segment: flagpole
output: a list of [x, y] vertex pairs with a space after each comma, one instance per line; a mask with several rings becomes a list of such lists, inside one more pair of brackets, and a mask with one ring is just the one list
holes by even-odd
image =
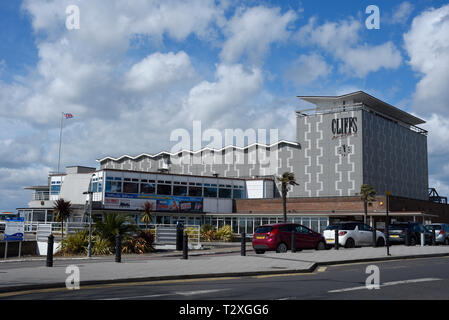
[[61, 119], [60, 128], [59, 145], [58, 163], [57, 173], [59, 174], [60, 164], [61, 147], [62, 136], [63, 120], [64, 116], [64, 112], [62, 112]]

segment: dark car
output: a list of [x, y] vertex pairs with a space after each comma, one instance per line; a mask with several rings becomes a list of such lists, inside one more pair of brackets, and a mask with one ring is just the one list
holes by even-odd
[[421, 234], [424, 233], [425, 237], [425, 244], [432, 244], [432, 236], [430, 231], [426, 229], [423, 225], [417, 222], [395, 222], [389, 225], [389, 240], [391, 244], [398, 243], [405, 243], [405, 237], [408, 232], [409, 245], [413, 246], [421, 243]]
[[292, 235], [292, 230], [294, 229], [296, 233], [295, 243], [295, 247], [297, 250], [308, 249], [313, 249], [322, 250], [326, 248], [325, 240], [322, 235], [302, 225], [291, 223], [281, 223], [283, 224], [264, 225], [257, 227], [253, 235], [252, 246], [257, 254], [262, 254], [266, 251], [270, 251], [285, 252], [291, 249]]

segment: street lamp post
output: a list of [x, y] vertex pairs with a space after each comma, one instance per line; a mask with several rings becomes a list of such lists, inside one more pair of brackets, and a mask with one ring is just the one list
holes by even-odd
[[389, 240], [389, 200], [390, 192], [388, 189], [386, 192], [386, 220], [385, 224], [386, 228], [386, 241], [387, 253], [388, 257], [390, 255], [389, 250], [390, 243]]
[[87, 254], [89, 258], [91, 257], [92, 241], [92, 200], [93, 196], [92, 185], [92, 180], [90, 180], [88, 191], [83, 193], [84, 194], [88, 194], [89, 196], [88, 204], [89, 220], [89, 226], [88, 230], [89, 234], [88, 248], [88, 252]]

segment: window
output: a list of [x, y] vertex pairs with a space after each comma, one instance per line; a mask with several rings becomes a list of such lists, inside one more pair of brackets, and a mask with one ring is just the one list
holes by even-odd
[[201, 197], [202, 195], [202, 187], [189, 186], [189, 196], [197, 196]]
[[140, 193], [143, 194], [155, 194], [156, 188], [154, 183], [141, 183], [140, 188]]
[[279, 227], [279, 231], [284, 232], [291, 232], [292, 230], [292, 228], [293, 226], [289, 224], [290, 225], [283, 225]]
[[219, 191], [219, 198], [231, 198], [231, 193], [232, 189], [228, 189], [220, 188]]
[[173, 187], [173, 195], [182, 196], [187, 196], [187, 186], [182, 186], [176, 185], [174, 186]]
[[126, 193], [138, 193], [138, 184], [133, 182], [126, 182], [126, 180], [123, 184], [123, 192]]
[[58, 195], [60, 191], [61, 185], [51, 185], [50, 190], [50, 194], [53, 195]]
[[299, 233], [305, 234], [310, 233], [311, 230], [303, 226], [299, 225], [297, 226], [296, 227], [296, 232]]
[[239, 189], [233, 189], [233, 198], [236, 199], [241, 199], [245, 197], [242, 195], [244, 195], [243, 190]]
[[217, 197], [217, 188], [215, 187], [205, 187], [204, 190], [204, 197], [208, 197], [215, 198]]
[[171, 195], [171, 185], [163, 184], [158, 184], [157, 187], [157, 194], [162, 195]]
[[[122, 184], [121, 179], [119, 178], [113, 181], [111, 177], [109, 180], [109, 176], [106, 182], [106, 192], [121, 193], [122, 191]], [[120, 181], [117, 180], [119, 179], [120, 179]]]

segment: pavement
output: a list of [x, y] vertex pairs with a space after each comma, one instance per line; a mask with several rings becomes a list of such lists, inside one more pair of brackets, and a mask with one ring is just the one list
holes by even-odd
[[189, 259], [183, 260], [181, 252], [159, 252], [143, 255], [122, 255], [122, 263], [114, 263], [114, 257], [95, 257], [91, 258], [81, 257], [69, 258], [65, 257], [55, 258], [53, 267], [46, 267], [44, 258], [7, 259], [0, 262], [0, 292], [8, 292], [37, 289], [65, 287], [66, 278], [70, 275], [66, 271], [67, 266], [74, 265], [79, 268], [80, 280], [80, 286], [88, 285], [114, 283], [223, 277], [234, 277], [277, 274], [310, 273], [315, 271], [319, 266], [372, 261], [381, 261], [397, 259], [426, 258], [430, 257], [449, 256], [449, 246], [422, 246], [409, 247], [398, 245], [390, 247], [390, 256], [387, 256], [385, 247], [377, 248], [368, 247], [347, 249], [318, 251], [314, 250], [305, 250], [294, 253], [290, 252], [284, 253], [267, 252], [261, 255], [254, 253], [248, 243], [246, 256], [240, 256], [240, 243], [232, 244], [214, 244], [204, 250], [189, 251]]

